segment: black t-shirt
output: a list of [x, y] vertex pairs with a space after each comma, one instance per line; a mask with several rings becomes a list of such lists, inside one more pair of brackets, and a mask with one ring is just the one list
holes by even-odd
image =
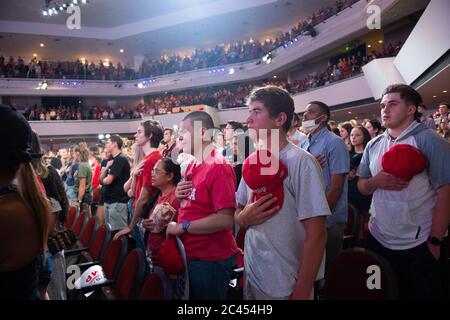
[[114, 203], [118, 202], [125, 203], [128, 201], [128, 197], [123, 188], [124, 185], [130, 176], [130, 166], [127, 158], [120, 153], [115, 157], [113, 159], [113, 163], [107, 171], [107, 175], [111, 175], [115, 177], [112, 183], [108, 185], [104, 185], [104, 193], [103, 191], [104, 199], [104, 203]]

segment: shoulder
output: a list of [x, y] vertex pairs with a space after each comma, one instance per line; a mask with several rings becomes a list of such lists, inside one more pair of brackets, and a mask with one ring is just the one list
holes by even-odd
[[32, 217], [29, 213], [29, 209], [18, 194], [11, 194], [4, 197], [0, 201], [0, 226], [10, 229], [23, 224], [30, 221], [27, 220], [32, 220]]

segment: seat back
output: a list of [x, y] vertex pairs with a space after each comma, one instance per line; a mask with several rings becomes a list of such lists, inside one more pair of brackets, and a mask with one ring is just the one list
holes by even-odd
[[80, 241], [84, 247], [88, 247], [92, 239], [95, 232], [98, 228], [99, 224], [98, 219], [94, 218], [96, 217], [93, 217], [89, 218], [85, 226], [82, 231], [81, 235], [80, 236]]
[[111, 241], [107, 249], [106, 250], [102, 260], [101, 259], [101, 264], [103, 268], [106, 278], [110, 280], [115, 280], [123, 262], [127, 254], [128, 247], [128, 243], [126, 237], [122, 236], [119, 239]]
[[68, 214], [67, 213], [67, 218], [64, 224], [65, 229], [70, 229], [74, 223], [75, 220], [77, 216], [77, 208], [72, 206], [73, 207], [69, 207]]
[[137, 299], [140, 289], [143, 283], [145, 275], [145, 259], [143, 251], [139, 248], [135, 248], [127, 256], [120, 270], [116, 281], [114, 285], [114, 295], [116, 299], [121, 300]]
[[326, 276], [324, 292], [325, 299], [344, 300], [389, 300], [398, 298], [398, 289], [396, 276], [391, 266], [384, 258], [369, 250], [361, 248], [351, 248], [344, 251], [335, 258], [331, 264]]
[[84, 226], [86, 223], [88, 219], [87, 213], [85, 212], [81, 212], [78, 216], [72, 228], [72, 230], [76, 238], [79, 238]]
[[89, 247], [89, 255], [95, 260], [102, 260], [104, 254], [106, 249], [108, 246], [111, 240], [111, 230], [109, 225], [107, 224], [102, 224], [97, 230], [94, 235], [91, 243]]
[[162, 281], [160, 276], [155, 273], [152, 273], [146, 278], [144, 283], [140, 291], [138, 299], [141, 300], [164, 300], [164, 289]]

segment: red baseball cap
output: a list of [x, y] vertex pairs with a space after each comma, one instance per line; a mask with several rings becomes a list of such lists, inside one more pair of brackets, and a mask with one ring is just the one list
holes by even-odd
[[158, 260], [161, 267], [169, 274], [176, 275], [183, 271], [185, 267], [181, 256], [178, 250], [176, 241], [175, 237], [170, 237], [165, 240], [158, 251]]
[[383, 155], [382, 160], [382, 167], [384, 171], [398, 177], [406, 179], [409, 181], [416, 175], [419, 174], [425, 170], [428, 162], [427, 159], [422, 152], [418, 149], [410, 145], [406, 144], [397, 144], [391, 148]]
[[269, 209], [270, 209], [278, 205], [281, 209], [283, 205], [284, 199], [284, 193], [283, 180], [288, 176], [288, 171], [281, 161], [273, 155], [267, 150], [258, 150], [251, 154], [244, 162], [242, 170], [242, 177], [250, 189], [252, 189], [255, 195], [254, 202], [265, 195], [271, 194], [277, 198], [276, 200]]

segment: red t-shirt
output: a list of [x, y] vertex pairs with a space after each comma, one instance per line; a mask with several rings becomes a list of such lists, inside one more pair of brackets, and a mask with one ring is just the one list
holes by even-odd
[[93, 172], [92, 181], [92, 190], [96, 189], [99, 185], [99, 178], [101, 169], [101, 165], [100, 163], [95, 166], [92, 167]]
[[[178, 218], [178, 224], [185, 220], [194, 221], [216, 213], [221, 209], [232, 208], [236, 207], [235, 191], [236, 181], [234, 170], [226, 161], [223, 156], [214, 153], [213, 156], [200, 164], [195, 164], [193, 160], [188, 166], [186, 172], [187, 179], [191, 180], [193, 184], [193, 189], [189, 197], [182, 200], [180, 206]], [[232, 230], [232, 227], [224, 230], [209, 234], [202, 235], [185, 233], [181, 238], [183, 242], [188, 260], [194, 260], [215, 261], [227, 259], [236, 254], [238, 250]], [[216, 159], [219, 163], [206, 163], [212, 159]]]
[[[151, 232], [148, 237], [147, 248], [151, 251], [153, 259], [155, 259], [160, 248], [166, 238], [166, 227], [159, 233], [155, 233]], [[174, 217], [172, 221], [177, 221], [178, 212], [180, 205], [179, 201], [175, 195], [175, 188], [172, 192], [165, 196], [160, 195], [152, 209], [153, 210], [157, 204], [165, 202], [169, 203], [177, 212]], [[152, 214], [150, 213], [149, 217]]]
[[[149, 154], [144, 158], [145, 163], [143, 169], [137, 178], [136, 186], [135, 191], [135, 197], [136, 201], [134, 201], [133, 207], [135, 207], [141, 193], [143, 187], [152, 188], [151, 177], [151, 173], [157, 161], [163, 157], [159, 151], [155, 150]], [[156, 189], [153, 191], [156, 192]]]

